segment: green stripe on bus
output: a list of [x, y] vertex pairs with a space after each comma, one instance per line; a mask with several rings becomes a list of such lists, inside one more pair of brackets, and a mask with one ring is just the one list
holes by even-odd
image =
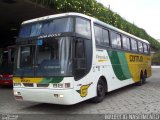
[[52, 83], [60, 83], [63, 79], [65, 77], [46, 77], [48, 78], [43, 78], [41, 82], [40, 81], [41, 84]]
[[130, 74], [127, 61], [125, 55], [125, 53], [120, 51], [115, 51], [109, 50], [107, 51], [112, 65], [114, 72], [116, 76], [119, 80], [125, 80], [131, 78], [131, 74]]

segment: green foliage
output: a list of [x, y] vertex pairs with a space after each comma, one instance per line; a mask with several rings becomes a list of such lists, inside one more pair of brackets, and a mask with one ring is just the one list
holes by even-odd
[[160, 48], [160, 43], [154, 39], [154, 38], [147, 34], [147, 33], [144, 29], [140, 28], [133, 24], [127, 21], [120, 16], [116, 13], [115, 13], [109, 9], [105, 7], [101, 4], [99, 3], [95, 0], [30, 0], [32, 1], [38, 3], [36, 4], [41, 4], [59, 11], [60, 12], [76, 12], [85, 14], [96, 18], [104, 22], [114, 26], [127, 32], [141, 38], [149, 41], [151, 45], [152, 48], [159, 50]]
[[152, 56], [152, 65], [160, 65], [160, 53], [154, 53]]

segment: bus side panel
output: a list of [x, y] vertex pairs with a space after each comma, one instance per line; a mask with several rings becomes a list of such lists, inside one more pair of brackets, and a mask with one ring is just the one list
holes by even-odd
[[147, 71], [147, 75], [148, 77], [151, 76], [151, 57], [147, 55], [138, 54], [126, 53], [127, 63], [128, 61], [129, 70], [134, 81], [137, 82], [140, 80], [140, 74], [142, 70], [143, 74], [145, 73], [145, 69]]

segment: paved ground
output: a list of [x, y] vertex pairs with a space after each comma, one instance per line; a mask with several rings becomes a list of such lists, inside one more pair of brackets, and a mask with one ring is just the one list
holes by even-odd
[[8, 113], [15, 114], [90, 114], [121, 113], [160, 113], [160, 69], [155, 68], [157, 69], [153, 69], [153, 73], [152, 77], [148, 79], [146, 84], [142, 86], [137, 86], [133, 85], [125, 87], [115, 91], [108, 93], [105, 99], [102, 103], [96, 104], [88, 102], [84, 102], [74, 105], [70, 106], [66, 106], [49, 104], [43, 104], [27, 102], [19, 102], [15, 101], [13, 96], [12, 89], [13, 88], [5, 88], [7, 87], [0, 88], [0, 114], [4, 114]]

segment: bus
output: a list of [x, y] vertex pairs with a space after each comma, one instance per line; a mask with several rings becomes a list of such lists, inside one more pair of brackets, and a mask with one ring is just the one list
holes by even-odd
[[8, 85], [12, 86], [13, 84], [13, 73], [14, 59], [15, 49], [15, 45], [11, 45], [13, 46], [9, 46], [1, 50], [0, 70], [0, 83], [1, 87], [3, 85]]
[[70, 12], [42, 17], [26, 21], [23, 22], [19, 33], [19, 36], [16, 41], [16, 55], [14, 75], [13, 79], [14, 87], [14, 95], [16, 100], [21, 101], [31, 101], [36, 102], [69, 105], [75, 104], [86, 100], [90, 100], [96, 103], [101, 102], [105, 97], [106, 93], [131, 84], [143, 85], [147, 78], [151, 76], [151, 65], [150, 46], [149, 42], [121, 30], [92, 17], [83, 14]]

